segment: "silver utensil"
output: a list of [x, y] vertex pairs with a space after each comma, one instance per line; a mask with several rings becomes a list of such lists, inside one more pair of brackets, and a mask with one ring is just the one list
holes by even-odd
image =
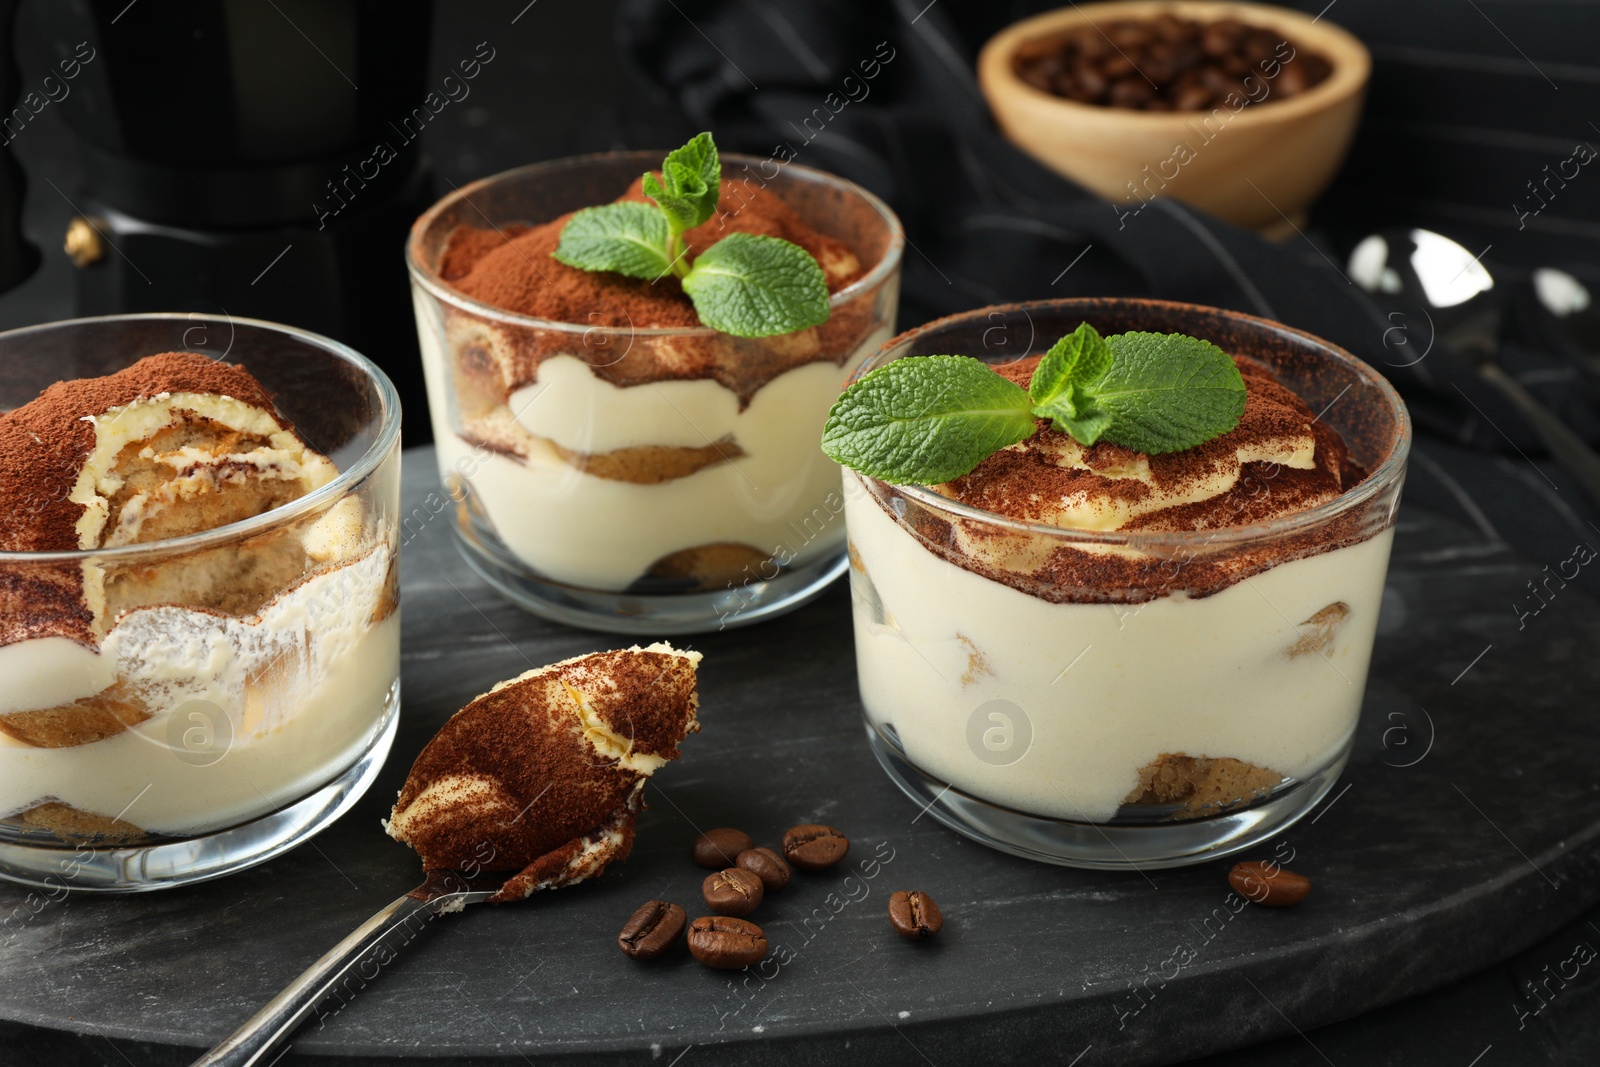
[[[238, 1029], [209, 1052], [194, 1061], [193, 1067], [245, 1067], [271, 1062], [266, 1059], [356, 968], [414, 937], [417, 924], [488, 899], [499, 889], [503, 879], [468, 876], [458, 871], [430, 871], [424, 884], [384, 907], [314, 963]], [[402, 930], [411, 936], [401, 939]]]
[[1474, 361], [1478, 374], [1502, 393], [1534, 429], [1549, 452], [1576, 480], [1592, 502], [1600, 506], [1600, 454], [1498, 364], [1496, 357], [1504, 308], [1490, 272], [1469, 250], [1449, 238], [1428, 230], [1415, 228], [1383, 230], [1360, 241], [1351, 252], [1347, 268], [1350, 278], [1383, 302], [1385, 298], [1423, 306], [1433, 320], [1438, 337]]
[[1575, 266], [1570, 269], [1543, 267], [1533, 270], [1530, 279], [1540, 326], [1556, 336], [1565, 348], [1579, 357], [1581, 366], [1593, 377], [1600, 377], [1600, 270]]

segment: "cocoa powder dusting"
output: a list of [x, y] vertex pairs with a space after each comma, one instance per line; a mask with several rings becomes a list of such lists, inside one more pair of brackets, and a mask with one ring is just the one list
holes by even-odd
[[[695, 673], [691, 661], [684, 656], [638, 649], [599, 653], [558, 664], [479, 697], [453, 716], [419, 754], [396, 801], [395, 814], [410, 820], [395, 836], [418, 852], [426, 869], [449, 868], [518, 871], [532, 867], [541, 875], [557, 870], [576, 854], [570, 844], [621, 813], [643, 809], [633, 793], [641, 775], [596, 751], [587, 738], [568, 686], [583, 692], [594, 714], [637, 752], [674, 760], [685, 734], [697, 731]], [[425, 803], [413, 814], [407, 809], [452, 779], [484, 783], [442, 803]], [[632, 818], [623, 818], [621, 828], [631, 841]]]
[[[695, 310], [674, 275], [652, 281], [606, 272], [590, 272], [567, 266], [552, 258], [570, 213], [541, 225], [485, 231], [463, 226], [450, 236], [438, 272], [468, 297], [502, 309], [537, 318], [589, 326], [652, 328], [700, 326]], [[824, 264], [854, 257], [841, 243], [808, 227], [771, 191], [724, 180], [716, 215], [683, 236], [692, 258], [729, 234], [737, 232], [778, 237], [799, 245]], [[829, 293], [845, 288], [864, 274], [858, 262], [854, 270], [828, 273]], [[642, 191], [642, 178], [634, 182], [616, 201], [650, 202]]]
[[[7, 517], [0, 527], [0, 551], [73, 551], [80, 547], [76, 525], [86, 507], [68, 499], [96, 442], [96, 429], [86, 418], [163, 393], [204, 393], [228, 395], [279, 416], [270, 396], [247, 370], [195, 353], [172, 352], [147, 357], [114, 375], [54, 383], [32, 402], [0, 415], [0, 505]], [[77, 564], [0, 566], [0, 646], [39, 637], [62, 636], [90, 647], [96, 646], [95, 617], [84, 600], [82, 568]]]
[[[562, 354], [586, 361], [595, 375], [619, 388], [670, 380], [712, 379], [738, 395], [742, 409], [763, 385], [791, 369], [814, 361], [841, 364], [857, 350], [875, 325], [878, 290], [833, 303], [827, 323], [772, 337], [744, 338], [704, 331], [698, 335], [633, 335], [634, 330], [700, 328], [696, 311], [674, 275], [653, 281], [572, 268], [552, 258], [570, 213], [536, 226], [482, 230], [463, 225], [449, 235], [437, 269], [442, 279], [469, 298], [512, 313], [581, 327], [579, 331], [508, 323], [448, 304], [444, 312], [451, 355], [458, 367], [493, 402], [503, 404], [513, 390], [535, 382], [541, 362]], [[837, 294], [860, 280], [876, 264], [863, 262], [848, 245], [807, 225], [777, 194], [744, 181], [723, 181], [718, 211], [708, 222], [684, 234], [691, 258], [735, 231], [783, 238], [809, 251], [822, 266], [830, 294]], [[618, 200], [645, 201], [639, 180], [622, 193]]]
[[76, 525], [85, 507], [67, 499], [94, 445], [97, 431], [86, 418], [160, 394], [180, 392], [227, 395], [280, 417], [269, 395], [247, 370], [195, 353], [173, 352], [149, 356], [114, 374], [98, 378], [58, 382], [45, 389], [37, 399], [0, 416], [0, 507], [6, 508], [7, 520], [0, 528], [0, 551], [67, 551], [79, 549]]
[[[1206, 501], [1169, 508], [1135, 518], [1121, 529], [1203, 529], [1244, 524], [1262, 517], [1302, 510], [1340, 493], [1347, 452], [1336, 432], [1315, 420], [1311, 411], [1293, 391], [1279, 383], [1266, 366], [1247, 357], [1234, 356], [1247, 388], [1245, 411], [1234, 429], [1194, 448], [1146, 457], [1153, 484], [1164, 492], [1178, 492], [1233, 465], [1237, 451], [1305, 433], [1309, 426], [1318, 440], [1315, 469], [1304, 470], [1266, 464], [1247, 464], [1234, 490]], [[1041, 418], [1034, 435], [1020, 445], [994, 453], [969, 473], [940, 488], [943, 494], [967, 504], [1023, 521], [1050, 522], [1051, 504], [1080, 495], [1112, 502], [1136, 502], [1151, 495], [1151, 487], [1140, 479], [1102, 476], [1099, 471], [1126, 466], [1140, 459], [1135, 451], [1104, 440], [1086, 449], [1083, 457], [1090, 470], [1058, 465], [1053, 447], [1066, 437]], [[994, 367], [998, 373], [1025, 388], [1041, 358], [1036, 356]]]
[[[1351, 510], [1318, 527], [1265, 542], [1218, 548], [1202, 540], [1190, 552], [1162, 557], [1085, 551], [1060, 545], [1042, 564], [1024, 572], [1004, 566], [1007, 560], [1033, 558], [1024, 548], [1026, 537], [993, 526], [944, 518], [911, 505], [902, 524], [923, 546], [958, 566], [1052, 602], [1139, 602], [1179, 592], [1196, 597], [1209, 595], [1281, 563], [1360, 542], [1376, 532], [1365, 507]], [[1237, 450], [1310, 430], [1315, 440], [1314, 468], [1299, 469], [1268, 462], [1245, 462], [1232, 489], [1210, 499], [1165, 508], [1137, 517], [1119, 528], [1125, 531], [1206, 531], [1248, 525], [1304, 511], [1355, 487], [1367, 474], [1350, 456], [1343, 440], [1261, 362], [1234, 355], [1247, 389], [1245, 412], [1236, 428], [1194, 449], [1146, 457], [1153, 481], [1164, 491], [1177, 491], [1232, 464]], [[977, 508], [1023, 521], [1049, 524], [1050, 504], [1082, 494], [1108, 503], [1136, 502], [1152, 494], [1149, 486], [1138, 479], [1105, 477], [1096, 471], [1128, 464], [1140, 455], [1105, 441], [1085, 449], [1086, 470], [1057, 465], [1053, 448], [1065, 435], [1040, 419], [1035, 434], [1022, 444], [994, 453], [968, 474], [935, 489], [943, 495]], [[1025, 387], [1041, 356], [993, 367], [1003, 376]], [[875, 482], [874, 497], [893, 516], [889, 499], [899, 491]]]
[[438, 266], [438, 275], [446, 281], [453, 282], [466, 276], [481, 259], [527, 232], [530, 228], [526, 225], [510, 224], [496, 229], [479, 229], [460, 227], [450, 235]]

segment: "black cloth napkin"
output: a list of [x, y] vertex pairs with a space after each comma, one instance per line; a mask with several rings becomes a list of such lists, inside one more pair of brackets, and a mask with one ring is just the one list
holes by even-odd
[[[1222, 307], [1275, 319], [1326, 338], [1380, 368], [1404, 394], [1419, 432], [1406, 498], [1476, 528], [1489, 543], [1505, 540], [1537, 562], [1565, 560], [1579, 539], [1600, 548], [1600, 515], [1559, 466], [1546, 459], [1532, 429], [1466, 359], [1448, 347], [1419, 335], [1425, 327], [1392, 318], [1347, 277], [1339, 259], [1304, 235], [1276, 244], [1169, 199], [1152, 200], [1136, 211], [1098, 198], [1029, 158], [998, 133], [975, 81], [975, 58], [983, 42], [1007, 23], [1054, 5], [945, 0], [623, 0], [618, 27], [620, 50], [644, 80], [674, 97], [694, 127], [713, 130], [721, 147], [838, 173], [883, 197], [901, 217], [908, 237], [900, 326], [988, 304], [1074, 295], [1150, 296]], [[1582, 432], [1600, 428], [1590, 391], [1558, 352], [1508, 347], [1503, 355], [1513, 370], [1540, 369], [1532, 386]]]

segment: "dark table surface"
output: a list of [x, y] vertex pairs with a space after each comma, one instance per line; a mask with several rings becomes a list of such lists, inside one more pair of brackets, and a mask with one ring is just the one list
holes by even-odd
[[[1314, 896], [1291, 911], [1225, 911], [1227, 861], [1147, 875], [1063, 870], [983, 850], [924, 817], [876, 769], [860, 734], [845, 586], [769, 625], [700, 637], [704, 730], [653, 784], [634, 857], [598, 883], [504, 909], [480, 908], [436, 922], [337, 1011], [307, 1027], [282, 1062], [367, 1064], [419, 1057], [452, 1064], [523, 1062], [674, 1062], [988, 1062], [1171, 1063], [1214, 1052], [1218, 1063], [1572, 1063], [1596, 1038], [1596, 874], [1600, 872], [1600, 795], [1592, 760], [1600, 739], [1591, 696], [1600, 680], [1600, 611], [1578, 592], [1557, 599], [1522, 632], [1503, 606], [1538, 568], [1425, 511], [1403, 510], [1363, 721], [1345, 782], [1271, 847], [1316, 881]], [[0, 914], [13, 915], [0, 939], [0, 1063], [179, 1064], [223, 1034], [359, 921], [416, 882], [416, 859], [377, 828], [413, 755], [451, 711], [501, 677], [618, 641], [531, 619], [475, 580], [450, 543], [447, 515], [409, 523], [404, 556], [404, 709], [395, 751], [373, 792], [317, 840], [248, 874], [182, 890], [120, 898], [73, 898], [32, 911], [22, 890], [0, 888]], [[853, 871], [801, 877], [757, 916], [795, 958], [765, 982], [708, 971], [684, 957], [646, 968], [622, 958], [610, 940], [637, 902], [656, 896], [693, 906], [701, 872], [685, 856], [697, 828], [737, 822], [770, 841], [788, 824], [831, 821], [854, 836]], [[882, 904], [893, 888], [924, 888], [942, 903], [948, 928], [934, 945], [908, 946], [890, 934]], [[406, 512], [420, 517], [436, 480], [429, 451], [407, 453]], [[1197, 957], [1173, 978], [1169, 959], [1183, 946]]]

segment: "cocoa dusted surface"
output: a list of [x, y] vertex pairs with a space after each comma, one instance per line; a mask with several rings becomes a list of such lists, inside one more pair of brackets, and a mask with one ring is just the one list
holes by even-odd
[[[394, 807], [404, 813], [430, 786], [457, 777], [493, 783], [493, 796], [475, 796], [471, 802], [448, 802], [413, 817], [402, 837], [420, 855], [424, 869], [451, 868], [520, 871], [601, 826], [628, 804], [640, 775], [599, 754], [585, 736], [566, 686], [577, 687], [591, 701], [594, 714], [617, 736], [631, 740], [633, 752], [674, 760], [686, 732], [695, 732], [695, 672], [685, 658], [665, 653], [611, 651], [590, 656], [483, 694], [452, 716], [417, 756]], [[610, 679], [616, 687], [601, 689], [596, 679]]]
[[[1216, 501], [1160, 511], [1129, 526], [1130, 542], [1146, 529], [1155, 537], [1174, 526], [1206, 530], [1234, 526], [1284, 513], [1281, 501], [1305, 503], [1320, 486], [1358, 487], [1367, 475], [1354, 454], [1380, 464], [1397, 446], [1396, 429], [1374, 403], [1340, 408], [1341, 428], [1337, 433], [1288, 390], [1251, 364], [1296, 367], [1298, 389], [1327, 392], [1335, 403], [1343, 393], [1328, 386], [1342, 374], [1322, 351], [1327, 343], [1279, 324], [1226, 311], [1157, 300], [1084, 297], [1059, 308], [1040, 302], [1003, 305], [974, 325], [952, 317], [909, 330], [894, 341], [911, 357], [955, 350], [992, 360], [991, 365], [1020, 382], [1031, 376], [1031, 357], [999, 362], [988, 338], [993, 331], [1010, 343], [1007, 331], [1026, 323], [1030, 331], [1029, 347], [1042, 336], [1060, 337], [1080, 321], [1091, 322], [1104, 336], [1136, 329], [1185, 333], [1211, 341], [1238, 361], [1247, 382], [1247, 419], [1232, 433], [1251, 435], [1304, 418], [1311, 422], [1321, 462], [1314, 472], [1262, 463], [1244, 464], [1238, 485]], [[1375, 535], [1389, 519], [1379, 504], [1368, 501], [1295, 533], [1235, 544], [1211, 534], [1189, 545], [1165, 548], [1146, 542], [1144, 556], [1084, 552], [1061, 544], [1031, 571], [1014, 570], [995, 564], [1031, 536], [930, 510], [903, 490], [872, 479], [864, 479], [878, 504], [926, 549], [957, 566], [1050, 602], [1137, 603], [1168, 595], [1208, 596], [1279, 564], [1349, 546]], [[999, 452], [985, 461], [1003, 486], [992, 490], [993, 504], [1014, 506], [1032, 490], [1103, 485], [1093, 474], [1060, 470], [1039, 457]], [[1152, 468], [1179, 482], [1192, 475], [1190, 455], [1156, 456]], [[1100, 463], [1131, 457], [1129, 450], [1096, 445]], [[968, 547], [988, 544], [991, 551], [982, 558]], [[1143, 487], [1127, 486], [1116, 491], [1142, 495]]]
[[[1515, 1006], [1539, 1007], [1518, 990], [1565, 966], [1577, 941], [1593, 943], [1600, 869], [1600, 796], [1592, 789], [1600, 729], [1590, 698], [1600, 684], [1600, 608], [1578, 586], [1566, 589], [1522, 632], [1508, 607], [1542, 566], [1417, 507], [1403, 504], [1376, 652], [1350, 767], [1327, 800], [1281, 838], [1316, 891], [1294, 909], [1227, 911], [1227, 872], [1236, 859], [1273, 859], [1273, 850], [1145, 876], [1042, 866], [983, 849], [923, 816], [880, 772], [862, 740], [846, 587], [780, 620], [685, 641], [707, 654], [699, 673], [704, 729], [649, 787], [633, 855], [590, 884], [436, 920], [298, 1035], [284, 1063], [369, 1067], [405, 1062], [471, 1065], [727, 1064], [923, 1064], [1054, 1062], [1088, 1064], [1166, 1064], [1215, 1053], [1227, 1064], [1312, 1063], [1366, 1064], [1438, 1055], [1458, 1064], [1525, 1062], [1554, 1047], [1550, 1019], [1566, 1034], [1592, 1025], [1593, 963], [1520, 1032]], [[318, 839], [243, 875], [178, 890], [116, 898], [76, 898], [0, 885], [0, 1020], [0, 1037], [20, 1062], [179, 1066], [234, 1028], [360, 922], [420, 881], [416, 856], [380, 830], [411, 759], [447, 718], [492, 680], [617, 642], [534, 619], [494, 596], [454, 550], [444, 516], [419, 529], [404, 550], [404, 707], [394, 751], [373, 790]], [[704, 872], [689, 857], [699, 831], [736, 823], [770, 847], [794, 823], [833, 824], [852, 837], [851, 856], [829, 873], [798, 872], [751, 917], [794, 957], [771, 978], [712, 972], [681, 951], [644, 965], [616, 951], [615, 933], [643, 900], [695, 904]], [[912, 887], [937, 899], [946, 923], [936, 940], [910, 945], [894, 934], [885, 912], [890, 892]], [[406, 455], [404, 513], [438, 490], [431, 453]], [[1137, 1012], [1132, 987], [1160, 971], [1180, 945], [1198, 953]], [[881, 857], [875, 878], [864, 878], [857, 862]]]
[[163, 393], [191, 392], [225, 395], [279, 415], [269, 395], [247, 370], [197, 353], [171, 352], [147, 357], [117, 373], [100, 378], [59, 382], [44, 390], [37, 399], [0, 416], [0, 504], [7, 512], [7, 521], [0, 525], [0, 551], [70, 551], [80, 548], [75, 527], [85, 508], [67, 498], [96, 440], [95, 427], [84, 419]]
[[[452, 235], [439, 264], [439, 274], [465, 295], [495, 307], [544, 320], [592, 326], [647, 328], [700, 327], [694, 307], [673, 275], [653, 281], [571, 267], [552, 258], [571, 213], [535, 226], [499, 231], [461, 227]], [[683, 234], [691, 257], [697, 256], [724, 237], [735, 232], [777, 237], [795, 243], [823, 262], [854, 254], [845, 245], [806, 226], [777, 195], [747, 183], [724, 179], [717, 212], [707, 222]], [[865, 273], [858, 269], [828, 278], [830, 294], [846, 287]], [[635, 181], [615, 201], [651, 203], [642, 192], [641, 179]]]
[[[1211, 499], [1136, 517], [1122, 529], [1196, 530], [1251, 523], [1304, 510], [1356, 484], [1341, 477], [1351, 465], [1343, 441], [1264, 365], [1248, 357], [1234, 355], [1248, 394], [1240, 422], [1230, 431], [1192, 449], [1147, 457], [1154, 484], [1164, 491], [1180, 492], [1212, 474], [1219, 462], [1230, 461], [1236, 450], [1312, 430], [1317, 438], [1316, 467], [1304, 470], [1273, 464], [1244, 464], [1239, 487]], [[940, 487], [941, 494], [963, 503], [1025, 522], [1049, 522], [1041, 513], [1043, 501], [1059, 501], [1080, 493], [1133, 503], [1150, 496], [1150, 487], [1138, 479], [1107, 477], [1097, 472], [1135, 460], [1141, 453], [1103, 440], [1088, 448], [1084, 457], [1091, 470], [1063, 467], [1051, 460], [1049, 441], [1067, 436], [1040, 418], [1035, 434], [1018, 449], [1002, 449], [984, 460], [974, 470]], [[1025, 388], [1042, 356], [1035, 356], [993, 367], [1000, 375]]]
[[[487, 330], [496, 342], [477, 336], [453, 343], [451, 357], [478, 375], [488, 374], [485, 384], [501, 403], [516, 389], [536, 381], [541, 361], [562, 354], [585, 360], [595, 375], [622, 388], [667, 380], [714, 379], [739, 397], [742, 410], [765, 383], [794, 368], [814, 361], [841, 364], [857, 350], [872, 325], [882, 286], [833, 301], [829, 319], [821, 325], [772, 337], [742, 338], [706, 331], [674, 275], [653, 281], [569, 267], [552, 258], [570, 212], [539, 224], [484, 229], [462, 223], [449, 234], [434, 269], [444, 283], [476, 301], [523, 316], [580, 327], [574, 330], [505, 323], [460, 307], [447, 306], [444, 312], [453, 332]], [[879, 261], [849, 244], [812, 228], [777, 194], [744, 179], [724, 179], [717, 215], [684, 235], [690, 254], [697, 255], [729, 234], [739, 232], [778, 237], [807, 249], [822, 264], [830, 293], [836, 296], [869, 274]], [[853, 216], [874, 213], [864, 202], [846, 206], [845, 232], [858, 232], [865, 223]], [[637, 178], [616, 200], [647, 202]], [[698, 333], [660, 336], [633, 332], [664, 328], [691, 329]], [[497, 349], [490, 359], [485, 343]]]
[[[224, 394], [279, 415], [268, 393], [247, 370], [198, 353], [170, 352], [149, 356], [110, 376], [53, 383], [31, 402], [0, 415], [0, 507], [6, 514], [0, 525], [0, 551], [70, 551], [80, 548], [76, 525], [85, 509], [68, 498], [94, 445], [97, 431], [85, 418], [162, 393], [190, 392]], [[82, 596], [82, 572], [76, 563], [0, 568], [0, 646], [37, 637], [64, 636], [84, 644], [95, 644], [94, 619]]]

